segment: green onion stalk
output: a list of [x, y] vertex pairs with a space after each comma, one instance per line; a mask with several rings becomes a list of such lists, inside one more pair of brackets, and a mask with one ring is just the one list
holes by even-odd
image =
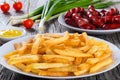
[[43, 7], [42, 5], [41, 7], [39, 7], [32, 12], [31, 13], [20, 16], [12, 16], [11, 15], [10, 20], [15, 19], [24, 19], [28, 17], [28, 16], [31, 17], [35, 16], [42, 13]]
[[42, 14], [40, 23], [39, 24], [39, 29], [42, 30], [44, 29], [43, 24], [44, 26], [44, 22], [48, 20], [52, 15], [55, 10], [61, 5], [62, 5], [63, 1], [62, 3], [62, 0], [56, 0], [52, 6], [50, 6], [51, 2], [51, 0], [48, 0], [45, 6], [44, 7]]
[[[19, 25], [26, 19], [22, 18], [20, 19], [16, 19], [10, 20], [10, 23], [13, 25]], [[41, 14], [37, 14], [39, 15], [36, 15], [29, 18], [32, 19], [34, 22], [36, 19], [40, 19], [41, 18]], [[27, 17], [26, 16], [26, 18], [27, 18]]]

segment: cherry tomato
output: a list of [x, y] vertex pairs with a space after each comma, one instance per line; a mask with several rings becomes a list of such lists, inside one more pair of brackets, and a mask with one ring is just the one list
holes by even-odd
[[32, 19], [25, 19], [23, 22], [24, 27], [27, 29], [33, 28], [32, 27], [34, 23]]
[[22, 8], [22, 2], [18, 1], [19, 2], [15, 2], [13, 5], [13, 7], [16, 11], [20, 11]]
[[1, 10], [5, 13], [9, 11], [10, 7], [10, 5], [9, 4], [5, 2], [6, 3], [1, 4]]

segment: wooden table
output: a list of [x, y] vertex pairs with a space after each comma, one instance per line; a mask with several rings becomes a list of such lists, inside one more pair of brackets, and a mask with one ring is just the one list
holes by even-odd
[[[0, 65], [0, 80], [42, 80], [40, 79], [31, 77], [22, 75], [9, 70]], [[117, 67], [109, 71], [99, 75], [84, 78], [78, 79], [81, 80], [120, 80], [120, 65], [117, 66]], [[49, 32], [50, 33], [61, 33], [66, 31], [73, 32], [77, 32], [75, 31], [74, 31], [63, 26], [58, 23], [57, 19], [53, 19], [47, 22], [46, 23], [45, 25], [46, 27], [44, 31], [40, 32], [41, 33]], [[15, 15], [13, 16], [17, 15], [21, 15], [27, 13], [27, 0], [19, 0], [23, 2], [23, 7], [22, 11], [18, 12], [15, 12], [12, 7], [9, 12], [10, 13], [7, 13], [3, 14], [0, 10], [0, 22], [1, 20], [4, 24], [9, 25], [10, 25], [10, 22], [9, 17]], [[114, 44], [120, 48], [120, 33], [113, 33], [115, 34], [103, 35], [93, 35], [91, 36], [95, 36], [106, 40], [109, 41]], [[39, 6], [44, 4], [46, 0], [29, 0], [33, 3], [32, 4], [30, 8], [30, 11], [32, 11]], [[37, 34], [38, 30], [38, 24], [34, 24], [33, 28], [28, 30], [25, 31], [27, 31], [27, 35], [30, 35]], [[10, 0], [6, 0], [9, 4], [10, 2], [11, 8], [13, 3], [11, 0]], [[114, 5], [114, 7], [118, 7], [119, 10], [120, 4], [116, 4], [118, 5]], [[0, 3], [4, 1], [2, 0], [0, 0]], [[118, 0], [112, 0], [115, 1], [120, 1]], [[24, 27], [22, 26], [17, 26], [20, 27]], [[111, 7], [113, 7], [112, 5]], [[2, 43], [1, 44], [2, 46]]]

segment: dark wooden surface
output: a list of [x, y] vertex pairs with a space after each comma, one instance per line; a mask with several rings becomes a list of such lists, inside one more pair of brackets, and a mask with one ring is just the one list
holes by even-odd
[[[40, 78], [36, 78], [22, 75], [9, 70], [0, 65], [0, 80], [41, 80]], [[94, 76], [84, 78], [76, 79], [79, 80], [120, 80], [120, 65], [117, 66], [117, 67], [109, 71], [102, 74], [101, 74]], [[10, 21], [9, 18], [10, 16], [21, 15], [27, 13], [27, 0], [19, 0], [21, 1], [25, 4], [23, 4], [24, 9], [23, 7], [22, 11], [18, 12], [15, 12], [12, 7], [13, 2], [10, 0], [6, 0], [9, 4], [10, 2], [11, 8], [9, 12], [10, 13], [3, 14], [0, 10], [0, 21], [7, 25], [10, 25]], [[47, 22], [46, 22], [45, 26], [45, 30], [39, 33], [46, 33], [44, 32], [55, 33], [61, 33], [65, 31], [73, 32], [77, 32], [70, 29], [66, 28], [58, 23], [57, 19], [52, 19], [54, 20], [51, 20]], [[120, 48], [120, 33], [113, 33], [115, 34], [103, 35], [91, 35], [94, 36], [104, 39], [113, 43]], [[32, 3], [30, 9], [30, 11], [32, 11], [39, 6], [44, 4], [46, 0], [30, 0]], [[37, 34], [38, 30], [38, 24], [36, 24], [38, 23], [34, 24], [33, 28], [29, 30], [25, 30], [27, 31], [27, 35], [30, 35]], [[120, 6], [120, 4], [115, 5], [110, 7], [115, 7], [119, 8]], [[0, 0], [0, 3], [4, 2], [2, 1], [4, 0]], [[120, 1], [118, 0], [112, 0], [115, 1]], [[19, 27], [24, 27], [22, 26], [16, 26]]]

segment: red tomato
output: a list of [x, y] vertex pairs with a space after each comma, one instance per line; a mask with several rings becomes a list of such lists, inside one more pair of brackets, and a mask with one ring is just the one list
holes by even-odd
[[19, 2], [15, 2], [13, 5], [13, 7], [16, 11], [20, 11], [22, 8], [22, 2], [18, 1]]
[[5, 2], [6, 3], [1, 4], [1, 10], [4, 12], [8, 12], [10, 8], [10, 5], [9, 4]]
[[34, 23], [32, 19], [27, 19], [23, 21], [23, 24], [26, 29], [30, 29], [33, 25]]

